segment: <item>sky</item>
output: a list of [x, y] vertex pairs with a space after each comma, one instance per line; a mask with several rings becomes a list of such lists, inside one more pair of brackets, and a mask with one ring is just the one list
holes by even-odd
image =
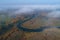
[[60, 0], [0, 0], [0, 5], [43, 5], [41, 4], [46, 5], [48, 4], [49, 5], [56, 5], [60, 4]]
[[[27, 10], [30, 11], [29, 7], [32, 8], [47, 8], [51, 9], [60, 8], [60, 0], [0, 0], [0, 11], [3, 7], [4, 10], [4, 8], [8, 8], [12, 6], [14, 8], [15, 7], [18, 8], [19, 7], [20, 9], [21, 5], [23, 5], [22, 8], [23, 6], [22, 11], [26, 12], [25, 11]], [[59, 12], [58, 15], [60, 16]], [[44, 6], [41, 6], [42, 5]], [[54, 5], [55, 5], [55, 6], [54, 7]], [[25, 8], [25, 6], [26, 6], [26, 7]], [[49, 13], [49, 15], [50, 15], [50, 14]], [[18, 6], [18, 7], [17, 7], [17, 6]]]
[[14, 6], [12, 7], [16, 6], [14, 7], [18, 6], [25, 5], [25, 6], [28, 5], [60, 5], [60, 0], [0, 0], [0, 8], [4, 8], [5, 6], [5, 8]]

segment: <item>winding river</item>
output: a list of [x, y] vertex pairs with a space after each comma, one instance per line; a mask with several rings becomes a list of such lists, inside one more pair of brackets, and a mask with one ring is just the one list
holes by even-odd
[[[22, 27], [22, 25], [23, 23], [28, 21], [38, 16], [34, 15], [28, 19], [23, 21], [21, 20], [18, 21], [16, 25], [18, 28], [19, 29], [26, 32], [41, 32], [45, 29], [50, 28], [45, 26], [43, 27], [41, 27], [37, 29], [30, 29]], [[10, 25], [9, 23], [7, 27], [3, 26], [0, 31], [0, 35], [3, 34], [9, 30], [13, 28], [11, 27], [14, 27], [14, 23], [11, 23]], [[60, 26], [59, 26], [57, 27], [55, 28], [59, 28], [60, 30]]]

